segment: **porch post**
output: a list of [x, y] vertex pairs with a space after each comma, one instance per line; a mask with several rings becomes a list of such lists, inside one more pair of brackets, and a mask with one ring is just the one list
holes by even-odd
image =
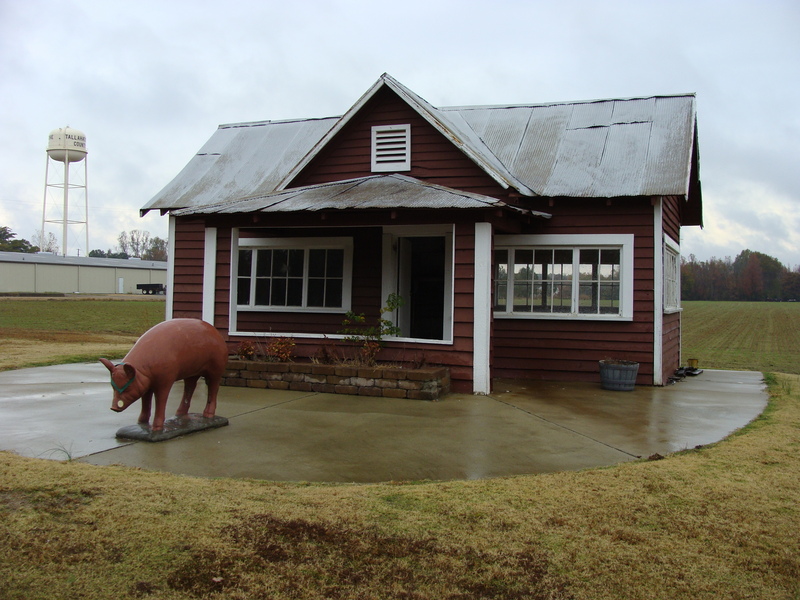
[[663, 197], [656, 197], [654, 203], [654, 232], [653, 236], [654, 250], [654, 317], [653, 364], [653, 378], [652, 385], [657, 386], [663, 385], [663, 318], [664, 314], [663, 291], [663, 247], [664, 243], [663, 224]]
[[168, 250], [168, 256], [166, 282], [166, 297], [165, 320], [173, 319], [174, 278], [175, 268], [175, 251], [176, 245], [175, 241], [176, 233], [176, 218], [170, 214], [168, 224], [168, 238], [167, 242]]
[[215, 298], [216, 254], [217, 250], [217, 227], [206, 227], [205, 231], [203, 273], [202, 312], [202, 320], [214, 326]]
[[473, 393], [478, 394], [488, 394], [491, 390], [490, 357], [490, 339], [492, 311], [491, 300], [492, 227], [490, 223], [475, 223], [475, 230], [474, 271], [473, 334]]

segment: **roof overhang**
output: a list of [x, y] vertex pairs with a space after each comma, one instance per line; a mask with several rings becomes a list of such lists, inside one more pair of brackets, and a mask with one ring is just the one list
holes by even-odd
[[518, 214], [550, 219], [550, 214], [514, 206], [496, 198], [453, 189], [397, 174], [379, 175], [289, 189], [268, 194], [249, 197], [212, 205], [180, 209], [170, 212], [175, 216], [203, 215], [208, 214], [283, 213], [317, 212], [327, 210], [410, 209], [454, 209], [458, 210], [501, 209]]

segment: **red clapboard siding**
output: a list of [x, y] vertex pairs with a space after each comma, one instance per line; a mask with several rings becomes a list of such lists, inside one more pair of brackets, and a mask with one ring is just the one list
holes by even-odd
[[493, 319], [492, 357], [493, 376], [552, 380], [569, 379], [591, 381], [599, 379], [598, 361], [607, 358], [635, 360], [640, 363], [638, 384], [653, 384], [653, 312], [654, 308], [653, 295], [653, 207], [648, 199], [588, 200], [564, 198], [551, 201], [539, 200], [532, 203], [534, 209], [549, 212], [554, 216], [538, 233], [559, 234], [621, 233], [634, 235], [634, 314], [632, 322], [608, 322], [581, 320]]
[[664, 196], [662, 201], [663, 221], [664, 232], [668, 234], [675, 241], [680, 242], [680, 222], [681, 218], [680, 203], [684, 201], [676, 196]]
[[411, 170], [402, 174], [449, 187], [498, 197], [505, 196], [507, 192], [440, 133], [389, 89], [382, 89], [374, 96], [305, 168], [290, 185], [294, 187], [372, 175], [370, 162], [371, 146], [371, 128], [376, 125], [411, 124]]
[[203, 261], [205, 228], [203, 219], [177, 219], [175, 233], [174, 280], [172, 284], [172, 318], [201, 318], [202, 310]]

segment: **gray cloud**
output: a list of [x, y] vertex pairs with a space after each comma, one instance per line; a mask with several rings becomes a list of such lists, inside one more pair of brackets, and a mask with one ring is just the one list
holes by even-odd
[[0, 3], [0, 97], [4, 98], [0, 121], [5, 135], [0, 166], [0, 222], [28, 239], [40, 225], [46, 138], [51, 129], [69, 124], [86, 132], [89, 148], [90, 247], [113, 248], [118, 231], [139, 228], [166, 237], [166, 219], [152, 215], [140, 220], [138, 210], [184, 166], [220, 123], [282, 118], [332, 116], [346, 111], [382, 72], [388, 72], [435, 105], [497, 104], [621, 97], [693, 91], [698, 94], [701, 167], [707, 213], [705, 230], [687, 228], [682, 250], [702, 258], [736, 254], [745, 247], [771, 254], [786, 264], [800, 265], [800, 241], [795, 236], [800, 185], [795, 166], [799, 124], [800, 6], [793, 0], [719, 2], [711, 0], [661, 2], [580, 0], [560, 3], [537, 1], [407, 1], [401, 6], [354, 0], [312, 0], [293, 2], [211, 1], [30, 0]]

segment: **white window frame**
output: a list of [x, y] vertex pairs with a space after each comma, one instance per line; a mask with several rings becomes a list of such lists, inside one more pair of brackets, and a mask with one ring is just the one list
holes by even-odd
[[[351, 310], [352, 284], [353, 243], [352, 237], [288, 238], [238, 238], [235, 234], [232, 246], [231, 267], [231, 305], [238, 312], [270, 312], [293, 313], [336, 313], [343, 314]], [[305, 306], [307, 299], [308, 271], [308, 252], [304, 252], [303, 295], [303, 306], [269, 306], [237, 303], [238, 258], [240, 249], [249, 249], [253, 250], [264, 249], [301, 249], [305, 250], [316, 249], [340, 249], [344, 251], [342, 294], [342, 307], [313, 307]]]
[[664, 235], [663, 262], [663, 310], [664, 314], [670, 314], [682, 311], [681, 302], [681, 258], [680, 245], [667, 235]]
[[[634, 255], [634, 234], [602, 234], [574, 235], [548, 234], [546, 235], [501, 235], [495, 237], [495, 250], [524, 249], [539, 249], [574, 250], [583, 248], [592, 249], [620, 249], [620, 314], [594, 314], [580, 313], [578, 297], [579, 291], [578, 269], [573, 267], [572, 300], [572, 313], [559, 313], [515, 312], [511, 310], [499, 311], [494, 309], [494, 318], [503, 318], [549, 320], [633, 321]], [[510, 269], [508, 281], [512, 282]]]
[[409, 171], [411, 167], [411, 124], [391, 125], [373, 126], [371, 130], [371, 172], [392, 172]]
[[[399, 336], [387, 336], [387, 340], [418, 343], [453, 345], [454, 309], [454, 291], [453, 280], [455, 251], [454, 246], [454, 224], [443, 224], [441, 225], [388, 226], [383, 227], [382, 290], [382, 298], [387, 298], [390, 293], [400, 293], [399, 287], [398, 250], [398, 238], [413, 237], [436, 237], [440, 236], [445, 238], [444, 308], [443, 323], [443, 339], [414, 338]], [[400, 315], [393, 312], [383, 316], [397, 325], [400, 323]]]

